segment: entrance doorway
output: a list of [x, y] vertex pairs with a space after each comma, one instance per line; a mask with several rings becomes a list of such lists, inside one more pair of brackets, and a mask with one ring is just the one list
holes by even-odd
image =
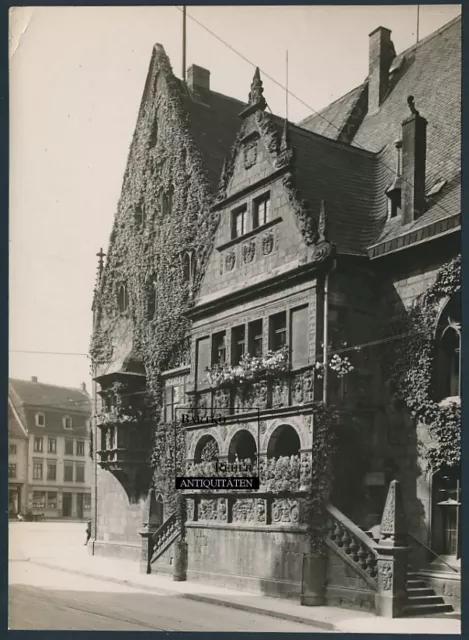
[[72, 494], [70, 493], [63, 493], [62, 508], [62, 513], [63, 517], [70, 517], [72, 514]]
[[83, 519], [84, 513], [84, 494], [82, 493], [78, 493], [77, 496], [77, 516], [79, 519]]
[[9, 516], [15, 516], [19, 513], [21, 509], [20, 498], [20, 492], [18, 487], [9, 487]]
[[461, 485], [459, 468], [452, 468], [434, 475], [433, 480], [433, 513], [432, 544], [433, 550], [449, 562], [459, 560], [460, 556], [461, 529], [460, 525], [461, 521], [460, 515], [461, 501]]

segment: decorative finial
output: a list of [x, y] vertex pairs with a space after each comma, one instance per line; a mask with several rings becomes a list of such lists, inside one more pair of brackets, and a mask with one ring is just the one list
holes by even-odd
[[106, 255], [103, 251], [102, 247], [101, 247], [99, 252], [95, 255], [99, 258], [98, 267], [98, 274], [99, 278], [101, 277], [104, 265], [104, 261], [103, 259]]
[[259, 103], [263, 103], [265, 100], [263, 96], [263, 84], [260, 76], [260, 72], [258, 66], [256, 68], [251, 86], [251, 90], [249, 94], [249, 104], [254, 105]]
[[408, 95], [407, 101], [409, 108], [412, 114], [417, 116], [419, 115], [419, 111], [416, 108], [414, 102], [414, 96], [410, 95], [409, 97]]
[[320, 212], [318, 224], [318, 242], [320, 243], [327, 242], [326, 237], [327, 226], [326, 213], [325, 201], [321, 200], [320, 208]]

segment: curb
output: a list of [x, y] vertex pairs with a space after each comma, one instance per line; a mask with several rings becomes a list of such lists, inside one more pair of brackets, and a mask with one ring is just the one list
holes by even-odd
[[122, 585], [163, 595], [176, 596], [186, 599], [224, 607], [258, 614], [270, 617], [316, 627], [328, 631], [338, 631], [335, 624], [312, 619], [298, 615], [269, 610], [263, 608], [255, 605], [241, 603], [205, 595], [189, 593], [182, 593], [158, 587], [143, 585], [139, 583], [129, 580], [103, 576], [90, 573], [85, 571], [70, 569], [49, 563], [28, 559], [27, 561], [33, 564], [98, 580]]

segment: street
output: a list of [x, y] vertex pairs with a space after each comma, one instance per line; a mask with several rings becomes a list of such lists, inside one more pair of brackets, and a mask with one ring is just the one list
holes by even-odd
[[273, 631], [290, 633], [301, 632], [325, 632], [311, 626], [277, 619], [215, 605], [188, 600], [176, 595], [162, 595], [114, 583], [78, 575], [37, 565], [34, 561], [45, 561], [53, 555], [68, 553], [86, 553], [83, 523], [14, 523], [10, 524], [9, 575], [9, 629], [16, 630], [145, 630], [183, 631], [238, 631], [261, 632]]

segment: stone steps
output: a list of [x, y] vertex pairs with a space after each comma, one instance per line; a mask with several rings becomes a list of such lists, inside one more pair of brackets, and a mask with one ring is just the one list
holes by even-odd
[[454, 611], [452, 605], [446, 604], [443, 597], [436, 594], [433, 588], [429, 587], [425, 580], [420, 577], [418, 573], [410, 569], [408, 572], [406, 585], [407, 589], [408, 600], [402, 615], [406, 617], [411, 616], [443, 614]]

